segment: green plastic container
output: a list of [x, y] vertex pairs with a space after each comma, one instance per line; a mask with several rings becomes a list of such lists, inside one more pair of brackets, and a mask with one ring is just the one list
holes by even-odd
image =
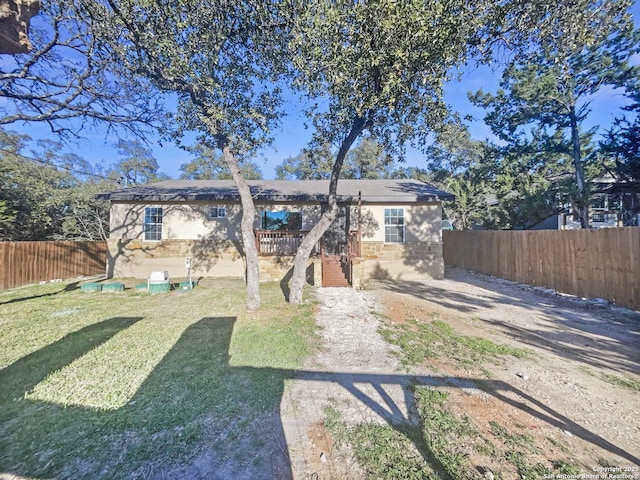
[[123, 292], [125, 288], [124, 284], [122, 283], [114, 282], [116, 283], [111, 283], [102, 285], [102, 291], [105, 292]]
[[169, 292], [171, 288], [171, 284], [169, 282], [165, 283], [151, 284], [149, 286], [149, 292], [153, 294]]
[[98, 283], [87, 283], [80, 286], [82, 292], [89, 293], [96, 292], [100, 292], [102, 288], [102, 284]]

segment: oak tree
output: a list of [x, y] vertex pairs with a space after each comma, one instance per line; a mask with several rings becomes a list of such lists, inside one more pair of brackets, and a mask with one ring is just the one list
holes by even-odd
[[296, 255], [290, 293], [291, 303], [301, 303], [307, 260], [314, 246], [335, 219], [338, 211], [336, 194], [338, 180], [347, 154], [358, 138], [365, 132], [385, 146], [385, 150], [401, 159], [407, 143], [420, 148], [432, 142], [444, 126], [456, 121], [444, 99], [444, 84], [455, 76], [455, 70], [469, 61], [483, 61], [493, 58], [507, 47], [524, 49], [553, 29], [553, 22], [571, 2], [567, 0], [530, 2], [510, 1], [505, 2], [449, 0], [411, 1], [305, 2], [306, 10], [296, 16], [291, 45], [296, 86], [314, 100], [308, 113], [315, 128], [315, 145], [330, 141], [337, 150], [330, 179], [326, 211], [303, 241]]
[[[203, 143], [199, 143], [187, 149], [196, 156], [193, 160], [180, 166], [181, 173], [180, 178], [183, 179], [202, 180], [217, 179], [232, 179], [231, 173], [222, 156], [214, 149]], [[243, 177], [248, 180], [262, 179], [262, 173], [257, 164], [250, 159], [242, 159], [240, 163], [241, 172]]]
[[[66, 138], [78, 136], [93, 122], [117, 126], [139, 135], [149, 126], [158, 126], [163, 117], [157, 93], [147, 81], [142, 80], [133, 84], [123, 80], [123, 72], [102, 47], [99, 39], [105, 26], [97, 22], [86, 14], [84, 1], [51, 0], [41, 4], [39, 14], [31, 19], [29, 38], [32, 47], [14, 55], [3, 55], [0, 65], [0, 125], [40, 122], [48, 123], [53, 132]], [[82, 119], [82, 122], [72, 122], [71, 119]]]
[[166, 133], [178, 139], [187, 131], [199, 132], [202, 142], [212, 145], [220, 151], [240, 194], [242, 209], [241, 231], [246, 262], [247, 308], [254, 311], [260, 304], [258, 255], [254, 239], [253, 226], [256, 212], [251, 192], [241, 170], [241, 159], [249, 157], [271, 140], [273, 129], [279, 119], [280, 90], [274, 82], [276, 69], [281, 62], [279, 46], [284, 35], [286, 9], [278, 4], [251, 1], [243, 2], [188, 0], [165, 2], [157, 0], [106, 0], [92, 4], [90, 15], [106, 27], [102, 40], [114, 54], [118, 64], [128, 68], [132, 75], [149, 79], [158, 90], [178, 95], [179, 108], [168, 125], [176, 125]]
[[[392, 178], [396, 172], [397, 166], [392, 156], [386, 152], [381, 144], [368, 137], [363, 137], [357, 145], [348, 152], [341, 174], [341, 178], [356, 179], [369, 179]], [[276, 167], [276, 175], [277, 179], [298, 180], [328, 180], [331, 176], [335, 154], [328, 145], [324, 144], [315, 149], [306, 148], [294, 157], [289, 157]]]

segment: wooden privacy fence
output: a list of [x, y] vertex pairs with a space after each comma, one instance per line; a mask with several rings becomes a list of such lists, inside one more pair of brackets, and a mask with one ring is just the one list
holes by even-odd
[[617, 305], [640, 310], [640, 227], [627, 227], [592, 230], [500, 231], [443, 231], [443, 254], [446, 265], [457, 266], [526, 284], [544, 286], [561, 292], [588, 298], [604, 298]]
[[107, 252], [106, 241], [40, 241], [38, 242], [0, 242], [0, 288], [5, 289], [59, 278], [63, 279], [85, 275], [105, 274]]

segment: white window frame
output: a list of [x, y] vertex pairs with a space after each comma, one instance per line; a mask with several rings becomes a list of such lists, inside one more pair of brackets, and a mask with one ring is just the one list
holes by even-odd
[[213, 219], [226, 218], [226, 207], [209, 207], [208, 216], [209, 219]]
[[[161, 241], [163, 236], [163, 215], [164, 217], [163, 207], [145, 207], [144, 213], [143, 234], [144, 241]], [[152, 237], [158, 237], [156, 238], [150, 238]]]
[[[383, 212], [384, 236], [384, 244], [405, 244], [405, 211], [404, 207], [385, 207]], [[392, 228], [396, 228], [401, 227], [401, 241], [392, 241], [388, 240], [387, 227]], [[402, 222], [398, 222], [400, 218]], [[395, 210], [395, 213], [391, 212]]]

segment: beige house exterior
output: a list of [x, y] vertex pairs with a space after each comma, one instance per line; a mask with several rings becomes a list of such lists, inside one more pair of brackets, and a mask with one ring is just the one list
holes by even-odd
[[[147, 278], [152, 270], [167, 270], [172, 277], [186, 276], [185, 259], [190, 257], [193, 277], [245, 277], [245, 266], [240, 227], [242, 213], [237, 190], [232, 180], [195, 181], [191, 180], [172, 180], [102, 194], [98, 197], [111, 200], [107, 273], [109, 277], [128, 277]], [[347, 255], [345, 247], [348, 238], [357, 239], [357, 251], [350, 249], [351, 284], [357, 287], [371, 278], [406, 280], [419, 280], [425, 277], [442, 278], [444, 274], [441, 227], [442, 219], [442, 201], [453, 199], [452, 195], [416, 180], [339, 180], [338, 200], [342, 208], [341, 219], [332, 227], [334, 238], [321, 242], [309, 264], [309, 283], [321, 284], [322, 267], [319, 258], [323, 248], [326, 255], [336, 254]], [[290, 273], [296, 246], [319, 219], [328, 189], [328, 181], [281, 181], [257, 180], [249, 181], [257, 211], [255, 222], [256, 240], [260, 253], [261, 280], [283, 280]]]

